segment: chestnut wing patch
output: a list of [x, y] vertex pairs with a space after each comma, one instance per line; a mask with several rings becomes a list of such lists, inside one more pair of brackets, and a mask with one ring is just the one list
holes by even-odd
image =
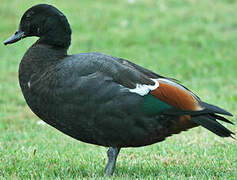
[[160, 78], [158, 79], [159, 83], [159, 87], [154, 90], [150, 91], [150, 95], [151, 94], [158, 99], [173, 107], [181, 110], [198, 111], [203, 109], [200, 104], [199, 102], [199, 98], [193, 94], [193, 93], [182, 86], [172, 81], [166, 79]]

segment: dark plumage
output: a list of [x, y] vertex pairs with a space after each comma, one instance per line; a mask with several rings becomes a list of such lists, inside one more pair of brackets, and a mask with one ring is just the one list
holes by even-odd
[[40, 4], [32, 7], [26, 11], [21, 19], [19, 28], [15, 34], [3, 43], [6, 44], [14, 43], [25, 37], [34, 36], [38, 36], [39, 40], [34, 43], [27, 51], [21, 61], [19, 69], [19, 80], [22, 91], [26, 101], [33, 112], [40, 118], [52, 126], [70, 136], [81, 141], [93, 144], [110, 147], [108, 151], [108, 162], [105, 169], [107, 175], [112, 175], [114, 170], [116, 159], [121, 147], [136, 147], [148, 145], [162, 141], [167, 137], [185, 130], [201, 125], [216, 134], [222, 137], [229, 137], [234, 133], [229, 130], [220, 124], [217, 120], [232, 123], [221, 115], [231, 115], [230, 113], [218, 107], [203, 102], [189, 90], [172, 79], [161, 76], [124, 59], [114, 57], [99, 53], [85, 53], [74, 55], [67, 55], [67, 50], [71, 41], [71, 30], [68, 22], [65, 16], [53, 6], [44, 4]]

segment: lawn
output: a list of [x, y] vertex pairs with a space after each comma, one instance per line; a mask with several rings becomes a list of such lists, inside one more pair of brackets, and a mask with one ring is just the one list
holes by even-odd
[[[126, 0], [114, 1], [104, 0], [96, 1], [72, 0], [66, 1], [48, 0], [42, 2], [52, 4], [61, 10], [68, 18], [72, 28], [72, 45], [69, 50], [70, 54], [96, 51], [125, 58], [163, 75], [178, 79], [186, 86], [207, 102], [218, 105], [231, 112], [235, 116], [229, 120], [237, 123], [237, 29], [237, 1], [233, 0], [157, 0]], [[37, 38], [29, 38], [8, 46], [0, 45], [0, 179], [100, 179], [105, 177], [103, 169], [107, 160], [106, 148], [79, 142], [44, 124], [30, 111], [23, 98], [18, 82], [18, 65], [24, 53]], [[147, 147], [122, 149], [118, 158], [117, 165], [114, 175], [114, 179], [211, 179], [237, 179], [237, 141], [230, 138], [221, 138], [203, 128], [199, 127], [168, 138], [164, 141]], [[0, 41], [2, 42], [16, 31], [21, 17], [25, 10], [39, 2], [35, 0], [30, 1], [24, 0], [1, 0], [0, 11]], [[237, 126], [225, 125], [237, 134]]]

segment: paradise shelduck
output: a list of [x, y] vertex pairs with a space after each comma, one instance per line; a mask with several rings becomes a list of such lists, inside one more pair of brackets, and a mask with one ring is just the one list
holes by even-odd
[[233, 133], [216, 120], [220, 120], [228, 123], [232, 123], [221, 115], [233, 116], [230, 113], [216, 106], [201, 101], [199, 97], [173, 79], [162, 76], [124, 59], [111, 56], [100, 53], [84, 53], [73, 55], [68, 55], [67, 52], [71, 42], [71, 31], [69, 23], [63, 13], [51, 5], [44, 4], [40, 4], [32, 7], [25, 12], [21, 19], [19, 28], [14, 35], [4, 42], [5, 45], [14, 43], [26, 37], [35, 36], [40, 37], [27, 51], [20, 62], [19, 71], [19, 80], [22, 91], [26, 101], [30, 108], [39, 118], [60, 131], [78, 140], [88, 143], [109, 147], [108, 154], [108, 162], [105, 168], [106, 175], [111, 175], [113, 174], [117, 157], [121, 148], [126, 147], [135, 147], [144, 146], [163, 141], [167, 137], [185, 130], [201, 125], [221, 137], [232, 137]]

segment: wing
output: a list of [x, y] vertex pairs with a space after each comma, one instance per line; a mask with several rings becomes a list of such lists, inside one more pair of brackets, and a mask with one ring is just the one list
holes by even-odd
[[177, 133], [190, 128], [200, 125], [206, 128], [219, 136], [224, 137], [228, 137], [235, 133], [233, 133], [218, 122], [217, 119], [231, 124], [233, 123], [222, 116], [216, 114], [220, 114], [232, 116], [230, 113], [216, 106], [208, 104], [203, 102], [193, 93], [186, 88], [179, 84], [168, 79], [163, 78], [159, 78], [155, 81], [157, 81], [158, 87], [149, 91], [149, 93], [145, 95], [145, 107], [144, 105], [145, 112], [155, 115], [156, 114], [165, 114], [169, 116], [173, 116], [174, 118], [170, 132], [170, 134]]

